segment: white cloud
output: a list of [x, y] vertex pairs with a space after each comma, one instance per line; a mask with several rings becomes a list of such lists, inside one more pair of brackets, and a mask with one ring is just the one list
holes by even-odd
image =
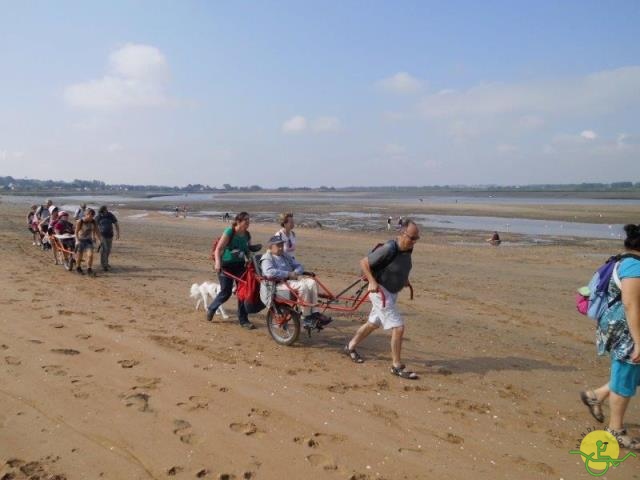
[[590, 130], [585, 130], [581, 132], [580, 136], [585, 139], [588, 140], [594, 140], [597, 138], [597, 134], [594, 131]]
[[285, 121], [282, 126], [282, 131], [285, 133], [298, 133], [303, 131], [307, 129], [307, 119], [303, 116], [297, 115]]
[[518, 151], [518, 147], [514, 145], [505, 143], [504, 143], [497, 145], [496, 150], [500, 153], [505, 154], [514, 153]]
[[404, 146], [392, 143], [391, 143], [384, 145], [384, 153], [389, 156], [396, 157], [405, 155], [407, 153], [407, 149]]
[[110, 54], [107, 74], [101, 78], [71, 85], [65, 89], [64, 96], [68, 104], [77, 108], [104, 110], [114, 110], [141, 107], [154, 107], [171, 105], [172, 103], [166, 92], [166, 84], [169, 77], [169, 66], [162, 52], [155, 47], [147, 45], [128, 44]]
[[379, 81], [377, 85], [384, 90], [394, 93], [403, 94], [410, 94], [419, 92], [422, 87], [422, 83], [416, 78], [405, 72], [399, 72], [392, 76]]
[[521, 84], [491, 84], [479, 85], [467, 90], [428, 95], [421, 100], [420, 109], [425, 116], [433, 118], [488, 117], [507, 114], [517, 114], [527, 116], [538, 116], [542, 113], [557, 115], [568, 115], [590, 113], [605, 113], [640, 103], [640, 66], [630, 66], [613, 70], [598, 72], [576, 78], [565, 78]]
[[317, 132], [328, 132], [339, 131], [341, 128], [341, 124], [340, 120], [336, 117], [320, 117], [313, 121], [313, 130]]

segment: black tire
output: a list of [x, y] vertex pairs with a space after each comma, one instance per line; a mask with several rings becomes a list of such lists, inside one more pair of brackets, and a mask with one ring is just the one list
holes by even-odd
[[276, 343], [285, 346], [289, 346], [295, 343], [299, 336], [301, 328], [300, 325], [300, 313], [294, 309], [286, 305], [272, 305], [267, 314], [267, 327], [270, 334]]

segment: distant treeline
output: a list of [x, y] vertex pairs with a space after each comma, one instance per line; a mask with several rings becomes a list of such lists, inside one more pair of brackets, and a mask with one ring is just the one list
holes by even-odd
[[550, 184], [539, 184], [519, 186], [515, 185], [481, 185], [477, 186], [457, 185], [417, 186], [384, 186], [364, 187], [360, 186], [340, 187], [333, 187], [323, 186], [315, 188], [307, 187], [281, 187], [270, 189], [264, 188], [258, 185], [244, 186], [235, 186], [228, 184], [223, 184], [220, 188], [201, 184], [190, 184], [182, 187], [174, 186], [151, 185], [110, 184], [97, 180], [84, 180], [76, 179], [72, 181], [41, 180], [33, 179], [17, 179], [10, 176], [0, 177], [0, 192], [21, 194], [34, 193], [80, 193], [121, 194], [125, 192], [143, 194], [152, 193], [213, 193], [236, 192], [256, 192], [263, 191], [288, 192], [292, 191], [303, 192], [328, 192], [332, 191], [351, 192], [355, 191], [386, 192], [404, 192], [418, 195], [432, 193], [459, 192], [618, 192], [640, 192], [640, 182], [623, 181], [608, 183]]

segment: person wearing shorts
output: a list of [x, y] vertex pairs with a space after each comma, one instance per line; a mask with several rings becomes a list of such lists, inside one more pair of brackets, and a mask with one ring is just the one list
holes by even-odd
[[596, 338], [598, 355], [610, 354], [611, 364], [609, 382], [596, 389], [580, 392], [580, 398], [595, 419], [603, 423], [605, 418], [602, 408], [603, 402], [608, 398], [610, 410], [608, 429], [616, 438], [621, 447], [634, 451], [640, 451], [640, 437], [634, 437], [627, 429], [624, 423], [625, 414], [632, 397], [636, 395], [640, 382], [640, 225], [629, 224], [624, 227], [627, 236], [624, 242], [627, 255], [614, 266], [614, 273], [608, 287], [609, 302], [607, 308], [598, 322]]
[[76, 260], [77, 264], [76, 271], [80, 274], [84, 274], [81, 264], [86, 251], [87, 269], [87, 273], [92, 276], [94, 275], [92, 268], [93, 259], [94, 243], [101, 239], [97, 223], [94, 218], [95, 212], [92, 208], [88, 208], [84, 217], [77, 221], [75, 228], [75, 233], [77, 241], [76, 246]]
[[369, 298], [372, 304], [372, 308], [367, 322], [359, 328], [351, 340], [344, 348], [344, 352], [354, 363], [363, 363], [363, 359], [355, 349], [358, 345], [375, 330], [381, 327], [385, 330], [391, 330], [391, 350], [392, 360], [391, 373], [402, 378], [411, 379], [418, 379], [417, 375], [413, 372], [409, 371], [401, 361], [401, 352], [404, 329], [404, 321], [397, 307], [397, 297], [402, 288], [408, 284], [412, 264], [411, 257], [414, 245], [420, 238], [418, 226], [411, 219], [403, 219], [399, 234], [396, 238], [376, 248], [360, 261], [360, 265], [368, 281]]

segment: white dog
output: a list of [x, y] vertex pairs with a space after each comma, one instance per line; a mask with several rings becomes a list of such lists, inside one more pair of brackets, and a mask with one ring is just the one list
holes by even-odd
[[[211, 297], [211, 302], [215, 298], [220, 291], [220, 286], [218, 283], [205, 281], [201, 284], [194, 283], [191, 287], [190, 292], [190, 297], [198, 300], [194, 309], [198, 310], [201, 303], [203, 304], [203, 308], [206, 310], [209, 304], [208, 297]], [[229, 318], [222, 305], [218, 308], [216, 313], [221, 315], [225, 319]]]

